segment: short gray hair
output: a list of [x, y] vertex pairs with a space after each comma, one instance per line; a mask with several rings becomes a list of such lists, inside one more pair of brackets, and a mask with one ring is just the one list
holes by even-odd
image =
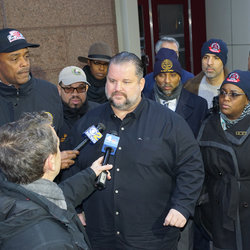
[[175, 43], [177, 47], [177, 48], [179, 52], [179, 47], [180, 47], [179, 43], [175, 38], [166, 36], [163, 36], [159, 39], [161, 40], [158, 40], [155, 46], [155, 53], [159, 53], [157, 52], [161, 49], [162, 45], [164, 42]]
[[44, 173], [44, 164], [49, 155], [57, 153], [58, 138], [53, 131], [51, 126], [52, 122], [52, 118], [50, 114], [45, 112], [25, 113], [20, 120], [3, 125], [0, 129], [0, 168], [8, 180], [9, 181], [20, 184], [28, 184], [42, 177]]

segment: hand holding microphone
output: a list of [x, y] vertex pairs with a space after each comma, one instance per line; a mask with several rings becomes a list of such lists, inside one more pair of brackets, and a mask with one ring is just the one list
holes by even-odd
[[[113, 134], [117, 134], [118, 133], [114, 132], [111, 134], [106, 134], [106, 135], [102, 149], [102, 152], [104, 152], [104, 159], [102, 164], [103, 166], [106, 165], [109, 159], [110, 155], [114, 155], [116, 151], [119, 141], [120, 138]], [[96, 185], [97, 189], [101, 190], [105, 188], [105, 186], [107, 175], [107, 171], [102, 171], [97, 180]]]
[[66, 150], [61, 152], [61, 169], [64, 169], [69, 167], [74, 164], [74, 159], [79, 155], [79, 151], [85, 146], [89, 143], [95, 144], [101, 137], [102, 139], [102, 134], [101, 134], [105, 129], [105, 125], [101, 123], [99, 123], [96, 128], [94, 125], [93, 125], [86, 130], [83, 134], [84, 140], [79, 144], [72, 150]]
[[108, 170], [110, 170], [113, 166], [110, 164], [105, 164], [104, 166], [103, 161], [104, 157], [102, 156], [97, 159], [97, 160], [93, 162], [90, 168], [95, 172], [96, 176], [99, 176], [104, 170], [107, 173], [108, 172], [107, 179], [111, 179], [111, 177], [108, 171]]

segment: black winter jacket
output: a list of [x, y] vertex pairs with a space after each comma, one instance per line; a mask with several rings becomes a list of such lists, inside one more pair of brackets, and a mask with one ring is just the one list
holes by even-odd
[[106, 77], [103, 79], [99, 80], [94, 77], [91, 72], [89, 65], [86, 65], [83, 69], [84, 73], [85, 72], [87, 79], [87, 81], [92, 85], [90, 86], [89, 86], [87, 94], [89, 102], [90, 101], [91, 101], [99, 103], [103, 103], [107, 102], [107, 100], [105, 92]]
[[34, 249], [38, 250], [43, 249], [59, 250], [66, 249], [90, 249], [89, 242], [84, 229], [75, 211], [75, 207], [95, 189], [94, 186], [95, 174], [91, 169], [87, 169], [87, 171], [83, 171], [69, 179], [59, 185], [63, 191], [67, 204], [67, 210], [62, 209], [42, 196], [26, 189], [19, 185], [9, 182], [0, 174], [0, 249], [3, 250], [17, 249], [21, 250]]
[[0, 102], [1, 106], [0, 119], [0, 126], [6, 123], [13, 121], [18, 120], [23, 113], [26, 112], [45, 111], [50, 112], [53, 116], [53, 124], [57, 133], [62, 125], [63, 121], [63, 114], [61, 100], [57, 89], [55, 85], [51, 83], [41, 79], [37, 79], [31, 76], [31, 79], [26, 83], [22, 85], [17, 89], [12, 85], [10, 86], [0, 82]]
[[219, 114], [212, 114], [204, 123], [201, 128], [198, 139], [200, 145], [206, 173], [205, 186], [209, 198], [209, 202], [203, 205], [201, 214], [202, 218], [202, 223], [211, 234], [214, 246], [220, 249], [248, 250], [250, 245], [250, 239], [249, 235], [250, 229], [250, 197], [249, 193], [250, 187], [250, 156], [249, 152], [250, 146], [250, 117], [249, 115], [230, 128], [224, 131], [221, 126]]

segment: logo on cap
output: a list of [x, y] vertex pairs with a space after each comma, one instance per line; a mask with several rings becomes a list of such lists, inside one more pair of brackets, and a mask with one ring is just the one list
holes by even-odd
[[213, 42], [209, 48], [210, 51], [216, 53], [220, 53], [221, 51], [220, 46], [216, 41], [214, 44]]
[[240, 75], [239, 77], [238, 73], [232, 73], [228, 76], [227, 81], [236, 83], [240, 81]]
[[173, 65], [172, 61], [168, 59], [165, 59], [161, 64], [161, 68], [162, 68], [161, 72], [174, 71], [172, 69]]
[[16, 41], [16, 40], [25, 39], [25, 38], [19, 31], [13, 30], [11, 31], [9, 31], [9, 35], [7, 37], [10, 43]]
[[79, 69], [75, 68], [73, 68], [72, 71], [73, 74], [76, 75], [81, 75], [81, 73]]

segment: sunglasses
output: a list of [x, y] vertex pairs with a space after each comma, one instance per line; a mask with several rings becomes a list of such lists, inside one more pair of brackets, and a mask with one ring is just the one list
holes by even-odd
[[82, 93], [86, 92], [87, 88], [87, 86], [85, 85], [81, 85], [75, 88], [76, 87], [65, 87], [61, 85], [61, 83], [59, 84], [62, 89], [63, 89], [65, 93], [72, 93], [70, 94], [74, 93], [75, 89], [77, 92], [78, 93]]
[[228, 94], [225, 90], [221, 89], [218, 89], [219, 96], [224, 97], [228, 96], [230, 99], [234, 99], [238, 97], [238, 96], [245, 95], [245, 93], [230, 92]]

